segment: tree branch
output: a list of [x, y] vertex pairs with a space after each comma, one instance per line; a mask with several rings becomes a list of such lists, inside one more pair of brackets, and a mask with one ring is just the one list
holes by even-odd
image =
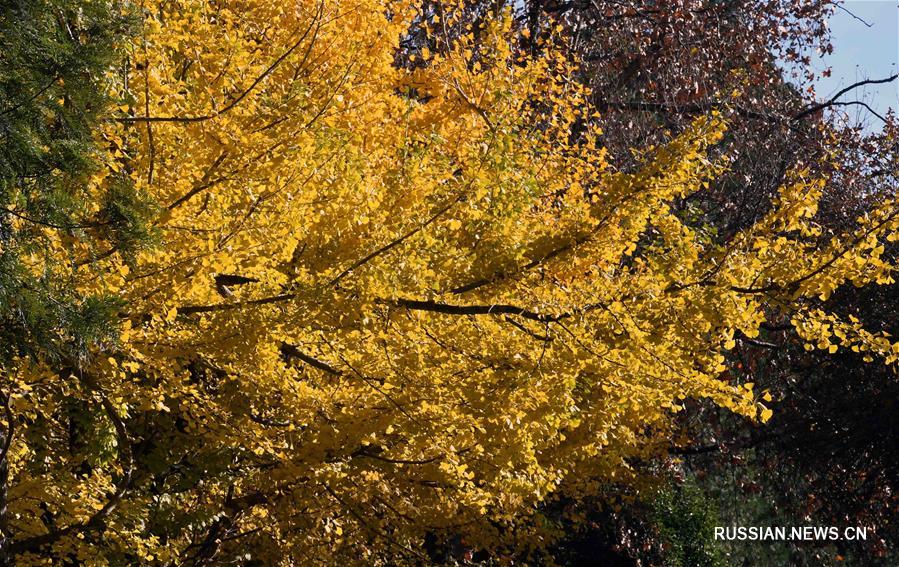
[[103, 396], [102, 403], [104, 410], [115, 428], [120, 456], [123, 456], [123, 475], [117, 484], [114, 492], [108, 499], [104, 505], [85, 522], [70, 525], [65, 528], [14, 542], [9, 547], [11, 555], [34, 551], [51, 544], [66, 536], [101, 529], [103, 521], [114, 511], [131, 485], [133, 470], [133, 460], [130, 439], [123, 421], [107, 397]]
[[368, 452], [367, 447], [361, 447], [351, 454], [352, 457], [364, 457], [392, 464], [415, 465], [424, 465], [439, 461], [443, 458], [443, 454], [426, 459], [417, 460], [407, 459], [397, 459], [381, 456], [375, 453]]
[[401, 299], [381, 300], [380, 303], [402, 307], [412, 310], [428, 311], [445, 314], [458, 315], [499, 315], [504, 314], [517, 315], [532, 320], [543, 322], [556, 322], [571, 317], [570, 313], [555, 315], [543, 314], [516, 306], [504, 304], [482, 305], [455, 305], [426, 300]]
[[334, 286], [353, 271], [380, 255], [389, 251], [431, 224], [450, 209], [454, 205], [463, 199], [463, 195], [460, 195], [453, 199], [446, 205], [440, 209], [424, 222], [395, 240], [363, 257], [344, 270], [329, 283], [330, 286]]
[[203, 122], [223, 115], [231, 110], [236, 106], [302, 44], [323, 13], [324, 3], [323, 1], [319, 3], [317, 14], [308, 27], [297, 41], [279, 57], [242, 92], [221, 110], [210, 114], [195, 116], [152, 116], [118, 117], [113, 120], [124, 123], [153, 122], [190, 123]]
[[312, 366], [329, 374], [336, 376], [342, 375], [342, 372], [333, 367], [327, 363], [317, 359], [302, 352], [295, 346], [285, 342], [281, 346], [280, 350], [282, 355], [286, 358], [296, 358]]
[[7, 425], [3, 440], [3, 446], [0, 450], [0, 464], [5, 463], [11, 444], [14, 431], [14, 416], [10, 404], [10, 394], [3, 395], [3, 401], [4, 413], [7, 421]]
[[848, 86], [836, 93], [832, 98], [827, 101], [811, 105], [793, 117], [792, 120], [797, 121], [809, 115], [834, 105], [841, 96], [852, 90], [861, 86], [875, 84], [882, 84], [889, 83], [899, 78], [899, 74], [895, 74], [887, 78], [875, 80], [870, 79], [859, 81]]

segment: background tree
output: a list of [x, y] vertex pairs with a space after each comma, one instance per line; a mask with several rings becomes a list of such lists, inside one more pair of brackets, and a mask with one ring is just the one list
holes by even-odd
[[[738, 340], [763, 340], [764, 324], [790, 321], [803, 342], [825, 350], [853, 349], [891, 365], [897, 356], [889, 336], [821, 310], [816, 299], [846, 284], [873, 285], [890, 279], [884, 246], [899, 226], [895, 199], [877, 203], [852, 227], [829, 227], [815, 219], [827, 183], [802, 167], [785, 174], [771, 206], [743, 226], [718, 237], [684, 216], [681, 203], [727, 173], [726, 121], [710, 111], [623, 166], [610, 167], [589, 89], [580, 84], [581, 70], [563, 49], [565, 29], [542, 30], [543, 49], [523, 51], [510, 13], [494, 6], [489, 18], [453, 2], [425, 14], [409, 3], [228, 3], [187, 0], [144, 4], [140, 35], [121, 44], [128, 65], [107, 87], [124, 97], [98, 129], [106, 167], [82, 184], [88, 195], [109, 194], [123, 171], [136, 195], [149, 195], [159, 206], [150, 223], [158, 246], [139, 250], [113, 238], [68, 240], [66, 281], [75, 297], [118, 297], [116, 340], [91, 343], [79, 357], [20, 356], [9, 369], [12, 422], [17, 424], [9, 451], [9, 550], [23, 565], [42, 561], [127, 564], [303, 564], [347, 560], [389, 564], [427, 562], [426, 550], [458, 546], [539, 558], [560, 535], [546, 511], [558, 494], [577, 503], [618, 483], [639, 489], [643, 466], [665, 454], [683, 408], [698, 399], [763, 422], [772, 416], [765, 393], [726, 372]], [[424, 37], [415, 54], [396, 65], [397, 49], [415, 33]]]
[[[569, 30], [567, 48], [581, 64], [581, 80], [593, 88], [593, 101], [602, 111], [599, 119], [613, 166], [632, 169], [639, 155], [627, 151], [644, 143], [657, 143], [667, 131], [680, 132], [696, 114], [721, 107], [731, 125], [723, 143], [731, 160], [729, 170], [676, 205], [680, 215], [715, 239], [725, 239], [765, 213], [775, 190], [791, 167], [807, 167], [829, 178], [816, 219], [827, 227], [850, 228], [871, 204], [896, 195], [895, 123], [892, 115], [881, 116], [853, 96], [867, 82], [893, 82], [897, 77], [876, 78], [849, 87], [831, 99], [816, 100], [809, 54], [832, 50], [824, 21], [839, 5], [833, 2], [528, 2], [515, 5], [522, 51], [540, 52], [549, 32], [561, 24]], [[731, 509], [733, 474], [755, 475], [745, 490], [763, 492], [756, 502], [778, 500], [764, 512], [767, 520], [806, 522], [809, 512], [819, 523], [841, 525], [854, 520], [884, 527], [892, 524], [884, 494], [895, 494], [896, 467], [886, 447], [895, 446], [893, 372], [864, 365], [863, 355], [840, 355], [837, 359], [804, 351], [785, 323], [772, 327], [763, 340], [741, 337], [730, 363], [733, 381], [748, 380], [772, 391], [779, 401], [773, 431], [740, 420], [724, 419], [715, 408], [688, 412], [688, 429], [698, 442], [685, 450], [689, 469], [698, 476], [711, 475], [722, 491], [710, 480], [701, 483], [723, 499], [720, 509]], [[841, 289], [823, 308], [862, 318], [867, 327], [893, 333], [894, 284], [872, 290]], [[885, 543], [891, 540], [888, 527], [863, 550], [855, 550], [854, 559], [863, 562], [883, 561]], [[622, 533], [639, 529], [650, 511], [635, 519], [636, 505], [629, 513], [606, 514], [598, 521], [623, 523]], [[596, 532], [577, 544], [619, 545], [625, 536]], [[472, 3], [468, 9], [469, 19], [488, 18], [496, 3]], [[868, 124], [853, 122], [842, 110], [860, 109]], [[643, 541], [630, 537], [632, 555], [644, 556]], [[573, 533], [581, 526], [567, 523]], [[406, 46], [414, 54], [416, 42]]]

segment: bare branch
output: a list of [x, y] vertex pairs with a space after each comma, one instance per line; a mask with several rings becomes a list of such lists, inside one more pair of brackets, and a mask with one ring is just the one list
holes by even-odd
[[849, 15], [856, 20], [860, 22], [864, 25], [869, 28], [873, 27], [873, 23], [868, 22], [851, 11], [841, 4], [837, 4], [836, 7]]
[[316, 368], [332, 375], [338, 376], [343, 373], [327, 363], [306, 354], [299, 350], [296, 346], [286, 343], [282, 343], [280, 351], [285, 358], [296, 358]]
[[895, 74], [887, 78], [874, 80], [870, 79], [859, 81], [848, 86], [841, 90], [827, 101], [811, 105], [793, 117], [792, 120], [797, 121], [809, 115], [835, 105], [835, 104], [841, 96], [854, 89], [864, 85], [881, 84], [889, 83], [899, 78], [899, 74]]

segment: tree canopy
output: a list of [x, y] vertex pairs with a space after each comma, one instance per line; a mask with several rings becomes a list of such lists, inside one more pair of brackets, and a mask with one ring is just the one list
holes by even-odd
[[[637, 465], [671, 448], [676, 416], [688, 400], [704, 400], [762, 423], [772, 416], [770, 393], [731, 379], [727, 362], [737, 340], [760, 340], [770, 328], [790, 323], [809, 349], [856, 351], [878, 364], [896, 364], [899, 344], [854, 318], [823, 310], [817, 301], [845, 285], [891, 284], [892, 267], [883, 254], [899, 227], [899, 206], [893, 197], [871, 207], [849, 227], [825, 227], [815, 217], [827, 180], [817, 170], [795, 169], [786, 175], [767, 211], [723, 239], [674, 204], [727, 174], [732, 157], [722, 143], [729, 121], [715, 109], [692, 118], [682, 132], [633, 151], [633, 167], [610, 166], [595, 98], [565, 49], [563, 25], [542, 34], [540, 50], [521, 50], [508, 10], [450, 34], [466, 10], [450, 1], [424, 19], [415, 3], [383, 0], [264, 2], [180, 0], [133, 5], [140, 27], [115, 44], [119, 59], [92, 61], [91, 79], [114, 103], [91, 117], [95, 166], [65, 193], [79, 205], [63, 223], [29, 215], [25, 174], [6, 182], [4, 254], [25, 234], [42, 252], [17, 254], [23, 273], [63, 282], [75, 307], [86, 313], [102, 298], [105, 316], [94, 333], [75, 333], [54, 319], [47, 324], [59, 348], [13, 348], [4, 360], [6, 507], [0, 514], [8, 551], [23, 565], [77, 559], [86, 564], [330, 564], [342, 559], [394, 565], [425, 560], [424, 542], [460, 538], [473, 548], [537, 554], [556, 536], [539, 507], [557, 496], [590, 497], [608, 483], [640, 483]], [[412, 26], [432, 42], [400, 66], [396, 55]], [[64, 96], [73, 97], [80, 86], [65, 82]]]

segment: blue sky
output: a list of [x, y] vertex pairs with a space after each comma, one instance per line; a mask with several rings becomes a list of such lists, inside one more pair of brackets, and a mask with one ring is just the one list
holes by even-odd
[[[816, 84], [818, 99], [827, 100], [841, 89], [860, 80], [885, 78], [898, 72], [897, 63], [899, 56], [899, 11], [896, 0], [850, 0], [842, 4], [852, 15], [841, 9], [837, 10], [828, 23], [832, 33], [833, 54], [815, 59], [812, 64], [819, 72], [828, 66], [832, 67], [832, 76], [828, 78], [822, 77]], [[862, 100], [883, 115], [889, 107], [899, 112], [899, 79], [890, 84], [865, 86], [843, 96], [840, 100]], [[851, 119], [857, 117], [867, 120], [869, 128], [879, 128], [879, 119], [869, 116], [862, 107], [845, 107]]]

